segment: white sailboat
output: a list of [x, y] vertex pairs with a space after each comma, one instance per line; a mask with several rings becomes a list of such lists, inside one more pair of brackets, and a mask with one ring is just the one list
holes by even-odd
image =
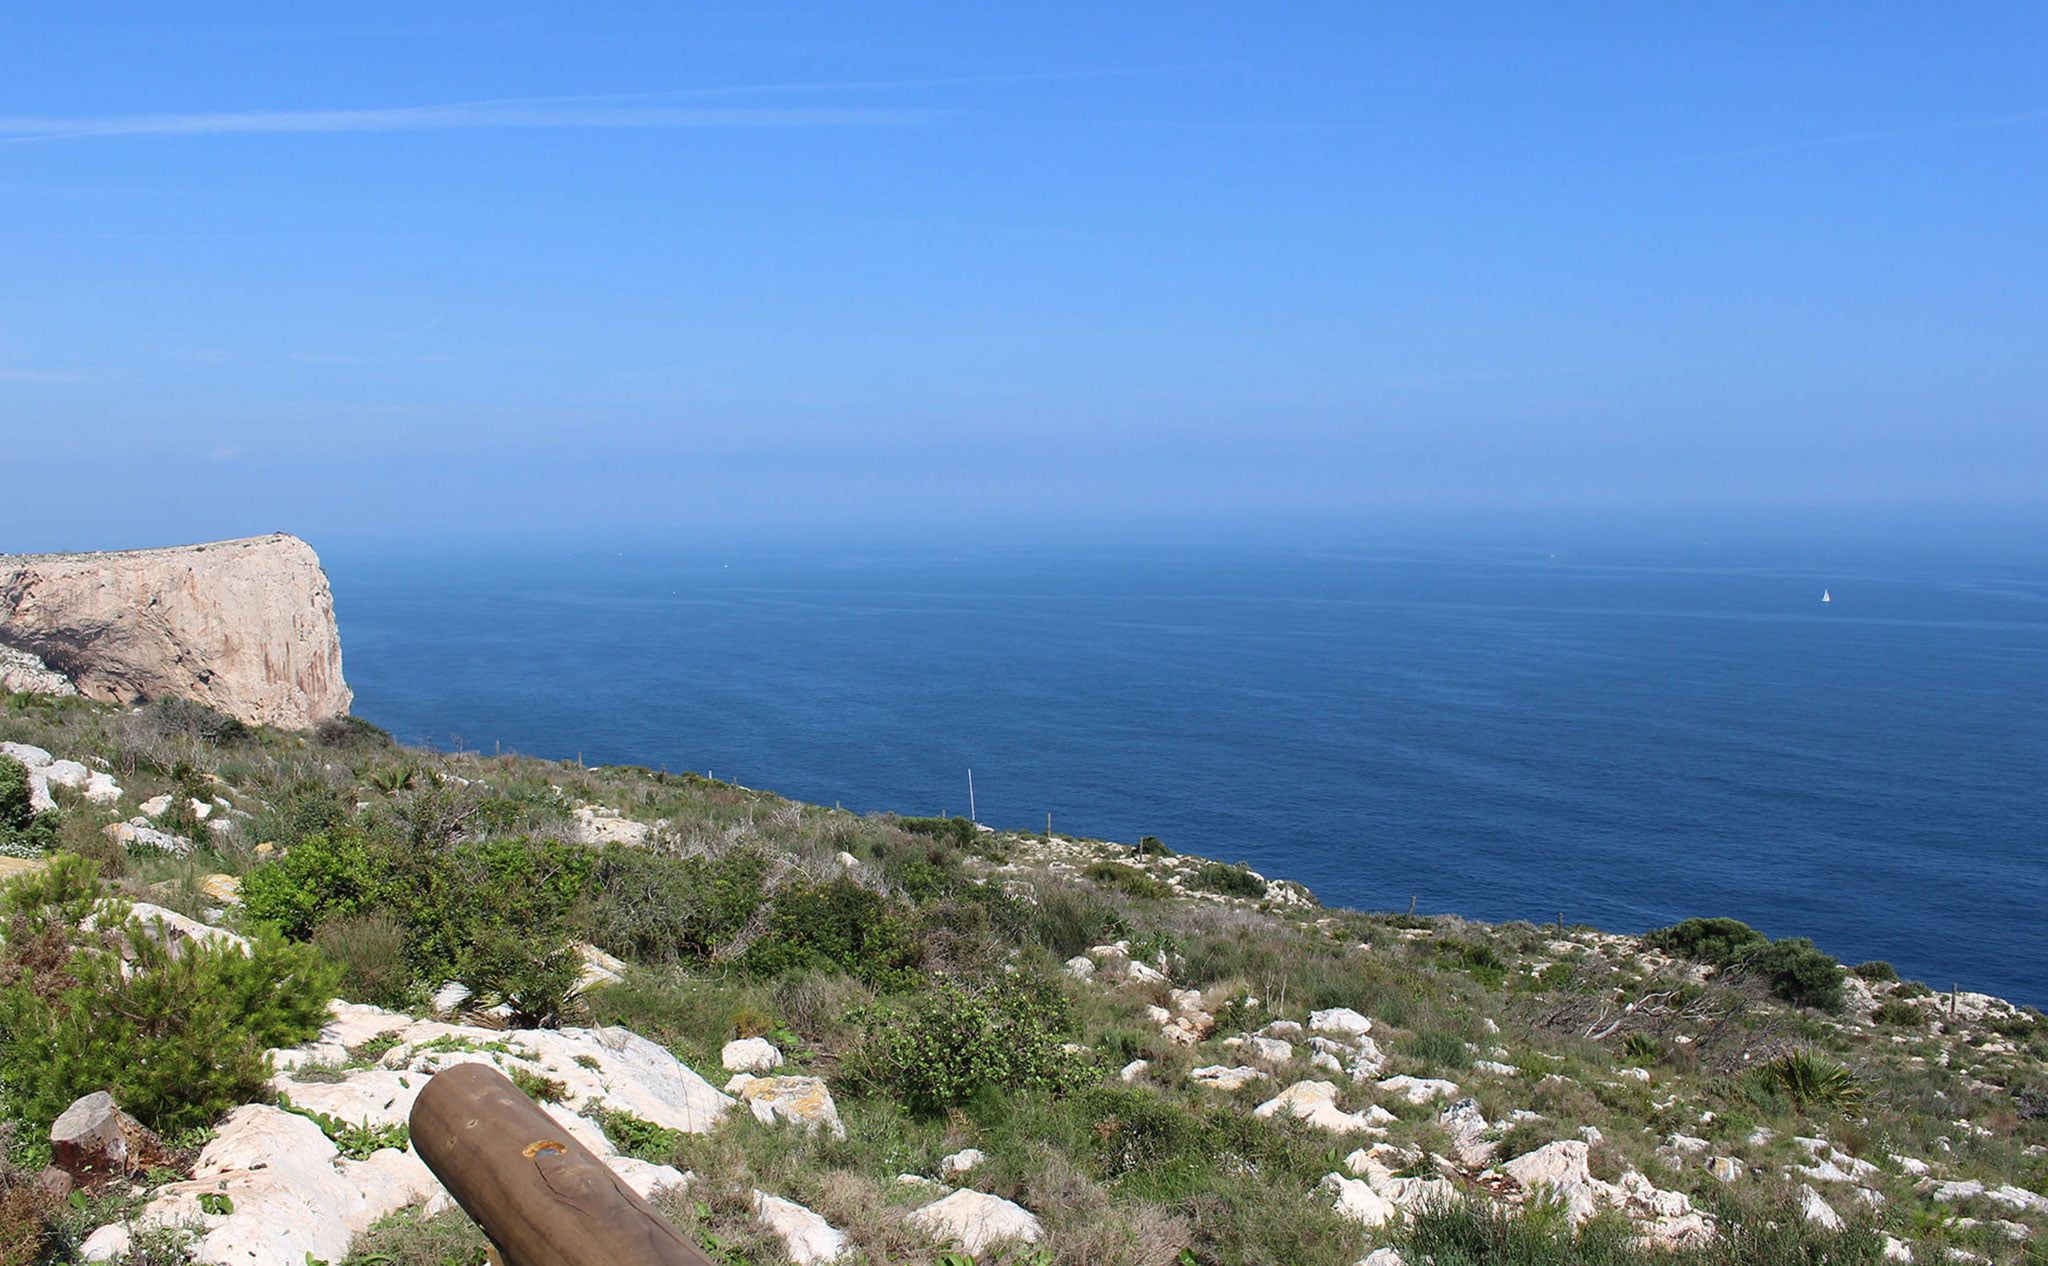
[[1825, 587], [1820, 601], [1824, 604], [1831, 603], [1832, 599], [1831, 595]]

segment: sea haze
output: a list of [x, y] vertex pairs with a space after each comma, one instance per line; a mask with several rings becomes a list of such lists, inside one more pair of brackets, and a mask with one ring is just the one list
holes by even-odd
[[2048, 564], [1943, 560], [1769, 561], [1734, 550], [1295, 549], [1267, 548], [763, 549], [616, 552], [476, 551], [426, 558], [396, 550], [328, 550], [356, 711], [408, 741], [705, 772], [817, 803], [917, 814], [966, 813], [970, 765], [982, 822], [1131, 841], [1142, 835], [1307, 883], [1329, 904], [1598, 925], [1636, 931], [1691, 915], [1735, 915], [1775, 935], [1807, 934], [1848, 962], [1885, 957], [1910, 976], [2048, 1004]]

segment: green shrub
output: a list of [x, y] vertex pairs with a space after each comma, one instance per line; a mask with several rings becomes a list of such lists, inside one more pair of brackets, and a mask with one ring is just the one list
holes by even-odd
[[1920, 981], [1903, 981], [1892, 990], [1894, 998], [1905, 999], [1911, 999], [1932, 996], [1933, 992], [1929, 986]]
[[1003, 980], [972, 991], [951, 982], [905, 1000], [863, 1008], [855, 1017], [864, 1033], [850, 1063], [858, 1078], [898, 1099], [915, 1112], [932, 1113], [969, 1102], [985, 1092], [1040, 1090], [1065, 1093], [1085, 1083], [1098, 1073], [1088, 1058], [1062, 1050], [1069, 1029], [1065, 999], [1054, 987]]
[[174, 949], [158, 943], [114, 901], [100, 903], [96, 921], [106, 931], [84, 934], [75, 925], [98, 898], [94, 867], [82, 859], [61, 855], [41, 872], [20, 877], [0, 891], [0, 911], [8, 915], [6, 948], [0, 955], [0, 1079], [10, 1112], [41, 1130], [81, 1094], [104, 1089], [141, 1121], [162, 1133], [209, 1124], [230, 1107], [261, 1094], [267, 1078], [266, 1050], [307, 1041], [321, 1029], [337, 973], [311, 947], [291, 945], [266, 929], [246, 952], [226, 942], [181, 943]]
[[377, 902], [390, 881], [360, 831], [346, 829], [305, 837], [271, 861], [245, 873], [240, 888], [245, 916], [272, 925], [291, 938], [306, 940], [320, 923], [350, 919]]
[[19, 761], [0, 755], [0, 856], [39, 857], [49, 846], [55, 835], [55, 814], [38, 815], [32, 810], [28, 771]]
[[326, 921], [315, 928], [311, 939], [326, 957], [341, 968], [341, 993], [351, 1000], [402, 1011], [419, 996], [405, 952], [406, 934], [402, 923], [382, 911]]
[[744, 960], [749, 969], [771, 976], [828, 966], [842, 969], [882, 989], [905, 987], [915, 983], [916, 948], [901, 910], [884, 897], [842, 877], [823, 884], [790, 886], [775, 894], [767, 932], [753, 943]]
[[1169, 885], [1137, 868], [1123, 863], [1103, 860], [1092, 863], [1083, 872], [1085, 877], [1094, 882], [1113, 888], [1130, 896], [1142, 898], [1162, 898], [1171, 894], [1172, 890]]
[[1791, 937], [1772, 942], [1743, 956], [1732, 965], [1736, 970], [1764, 979], [1776, 996], [1795, 1005], [1830, 1011], [1839, 1011], [1844, 1003], [1845, 972], [1840, 963], [1820, 950], [1806, 937]]
[[1929, 1013], [1909, 1002], [1895, 997], [1886, 999], [1873, 1010], [1872, 1019], [1877, 1024], [1894, 1027], [1917, 1027], [1927, 1023]]
[[1264, 898], [1267, 888], [1265, 880], [1242, 863], [1232, 864], [1209, 862], [1199, 867], [1190, 881], [1198, 888], [1226, 895], [1253, 899]]
[[1660, 1063], [1664, 1053], [1663, 1044], [1650, 1034], [1642, 1032], [1633, 1032], [1624, 1037], [1621, 1046], [1621, 1056], [1626, 1063], [1640, 1066]]
[[1688, 918], [1677, 924], [1647, 933], [1641, 938], [1645, 947], [1714, 965], [1723, 965], [1768, 942], [1764, 934], [1735, 918]]
[[1026, 936], [1062, 958], [1070, 958], [1093, 946], [1117, 939], [1127, 930], [1121, 913], [1098, 893], [1075, 886], [1049, 884], [1041, 887], [1026, 917]]
[[678, 962], [705, 959], [737, 934], [763, 903], [767, 861], [758, 851], [738, 850], [716, 857], [665, 858], [642, 849], [613, 844], [597, 856], [576, 917], [585, 938], [611, 953], [644, 962]]
[[314, 741], [324, 747], [353, 752], [377, 751], [395, 746], [395, 741], [389, 732], [359, 717], [345, 715], [326, 719], [316, 724], [313, 733]]
[[1506, 980], [1507, 966], [1492, 945], [1483, 941], [1448, 938], [1435, 942], [1434, 955], [1441, 961], [1472, 976], [1475, 980], [1489, 988], [1499, 988]]
[[1856, 965], [1848, 970], [1858, 978], [1872, 982], [1893, 982], [1899, 980], [1898, 972], [1889, 962], [1882, 960], [1871, 960]]
[[1135, 854], [1140, 857], [1150, 857], [1167, 858], [1175, 856], [1174, 851], [1167, 846], [1156, 836], [1146, 835], [1141, 837], [1134, 847]]
[[978, 847], [981, 831], [972, 821], [964, 817], [909, 817], [896, 819], [896, 824], [906, 831], [940, 840], [964, 851], [973, 851]]

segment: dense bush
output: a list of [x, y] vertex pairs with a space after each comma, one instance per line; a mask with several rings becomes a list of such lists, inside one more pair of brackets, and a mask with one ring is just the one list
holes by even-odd
[[1899, 975], [1892, 964], [1883, 960], [1871, 960], [1856, 965], [1850, 969], [1851, 973], [1861, 979], [1872, 982], [1894, 982], [1899, 980]]
[[614, 954], [648, 962], [672, 963], [706, 958], [737, 935], [763, 902], [767, 861], [758, 851], [738, 850], [716, 857], [664, 857], [643, 850], [614, 844], [597, 856], [576, 922], [588, 940]]
[[964, 817], [909, 817], [896, 819], [897, 825], [911, 833], [938, 839], [964, 851], [974, 851], [979, 845], [980, 829], [970, 820]]
[[1818, 949], [1809, 938], [1793, 937], [1775, 941], [1748, 954], [1732, 965], [1737, 969], [1765, 980], [1775, 995], [1796, 1005], [1831, 1011], [1839, 1011], [1844, 1003], [1845, 972], [1839, 962]]
[[313, 732], [314, 740], [322, 746], [347, 751], [374, 751], [396, 746], [390, 733], [360, 717], [345, 715], [326, 719], [316, 724]]
[[291, 938], [306, 940], [321, 923], [349, 919], [378, 903], [391, 881], [386, 868], [358, 830], [345, 829], [305, 837], [274, 860], [250, 871], [243, 877], [240, 892], [246, 917], [272, 925]]
[[1073, 1090], [1098, 1074], [1088, 1057], [1062, 1049], [1070, 1033], [1065, 998], [1051, 986], [1004, 980], [975, 990], [949, 983], [901, 1000], [865, 1008], [856, 1016], [864, 1035], [849, 1064], [856, 1077], [896, 1098], [917, 1113], [933, 1113], [964, 1104], [990, 1091]]
[[1255, 899], [1264, 897], [1267, 889], [1266, 881], [1242, 863], [1232, 865], [1219, 862], [1208, 862], [1198, 868], [1192, 879], [1193, 884], [1200, 888], [1226, 895]]
[[1873, 1010], [1872, 1019], [1877, 1024], [1895, 1027], [1916, 1027], [1927, 1023], [1928, 1013], [1910, 1002], [1895, 997], [1886, 999]]
[[1127, 864], [1105, 860], [1092, 863], [1083, 872], [1086, 879], [1113, 888], [1127, 895], [1142, 898], [1161, 898], [1171, 895], [1172, 891], [1169, 885], [1138, 868]]
[[1794, 1004], [1832, 1011], [1843, 1005], [1845, 971], [1839, 962], [1818, 949], [1809, 938], [1796, 937], [1773, 941], [1741, 921], [1728, 918], [1691, 918], [1672, 926], [1647, 933], [1642, 939], [1645, 946], [1719, 967], [1752, 975], [1764, 981], [1775, 995]]
[[[0, 1080], [9, 1113], [42, 1130], [79, 1095], [105, 1089], [130, 1113], [159, 1131], [206, 1125], [230, 1107], [261, 1095], [267, 1078], [266, 1050], [307, 1041], [321, 1029], [337, 974], [312, 947], [289, 945], [271, 931], [258, 935], [247, 952], [227, 941], [163, 944], [126, 917], [125, 905], [99, 899], [94, 867], [82, 859], [60, 854], [44, 871], [20, 877], [0, 891], [0, 913], [6, 917], [6, 947], [0, 955]], [[96, 933], [80, 932], [81, 916], [96, 907]]]
[[1677, 924], [1647, 933], [1641, 939], [1646, 947], [1713, 965], [1723, 965], [1768, 942], [1764, 934], [1735, 918], [1688, 918]]
[[843, 970], [881, 989], [908, 987], [916, 983], [917, 948], [901, 912], [890, 900], [842, 877], [823, 884], [786, 886], [774, 897], [765, 934], [755, 941], [743, 960], [751, 970], [771, 975], [830, 966]]

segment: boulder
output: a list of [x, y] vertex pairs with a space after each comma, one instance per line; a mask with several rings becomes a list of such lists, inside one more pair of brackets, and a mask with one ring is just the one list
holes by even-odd
[[573, 810], [572, 834], [576, 842], [593, 846], [617, 843], [630, 846], [646, 846], [653, 836], [654, 826], [622, 817], [603, 807], [579, 806]]
[[821, 1078], [802, 1076], [759, 1077], [741, 1072], [727, 1083], [726, 1091], [744, 1101], [756, 1119], [765, 1124], [785, 1122], [806, 1130], [822, 1129], [836, 1138], [845, 1139], [846, 1132], [826, 1083]]
[[1481, 1110], [1477, 1099], [1468, 1097], [1450, 1104], [1439, 1113], [1438, 1123], [1450, 1138], [1454, 1154], [1460, 1164], [1474, 1168], [1487, 1165], [1493, 1158], [1498, 1146], [1487, 1137], [1493, 1128]]
[[1820, 1195], [1811, 1185], [1802, 1185], [1799, 1191], [1800, 1211], [1805, 1219], [1827, 1230], [1836, 1231], [1842, 1230], [1845, 1224], [1842, 1218]]
[[749, 1037], [726, 1042], [721, 1051], [721, 1064], [727, 1071], [759, 1074], [768, 1072], [782, 1065], [785, 1058], [774, 1044], [761, 1037]]
[[117, 844], [130, 851], [158, 852], [175, 856], [188, 856], [193, 850], [193, 842], [185, 837], [157, 829], [141, 818], [110, 824], [104, 833]]
[[39, 771], [50, 786], [75, 791], [84, 790], [92, 773], [84, 764], [71, 760], [53, 760]]
[[209, 897], [224, 905], [241, 905], [240, 877], [221, 873], [214, 873], [202, 877], [199, 881], [199, 889]]
[[753, 1193], [756, 1216], [782, 1241], [785, 1256], [796, 1266], [808, 1266], [837, 1260], [849, 1251], [849, 1243], [844, 1233], [832, 1227], [824, 1218], [802, 1205], [757, 1190]]
[[117, 804], [122, 796], [122, 790], [112, 775], [104, 772], [94, 771], [89, 776], [83, 792], [84, 798], [90, 803], [101, 806]]
[[78, 693], [74, 684], [61, 673], [51, 669], [39, 656], [24, 650], [0, 644], [0, 693], [21, 693], [56, 696], [74, 696]]
[[1311, 1012], [1308, 1028], [1313, 1032], [1347, 1038], [1363, 1036], [1370, 1032], [1372, 1024], [1371, 1020], [1353, 1009], [1340, 1007]]
[[1259, 1069], [1242, 1066], [1209, 1065], [1194, 1068], [1189, 1075], [1191, 1080], [1198, 1084], [1230, 1091], [1235, 1091], [1255, 1080], [1264, 1079], [1267, 1075]]
[[940, 1174], [947, 1178], [956, 1178], [971, 1171], [988, 1160], [987, 1155], [978, 1149], [968, 1148], [941, 1158], [939, 1165]]
[[1339, 1088], [1329, 1081], [1302, 1081], [1289, 1086], [1278, 1095], [1254, 1108], [1254, 1116], [1268, 1118], [1284, 1113], [1320, 1128], [1343, 1134], [1362, 1133], [1381, 1134], [1385, 1124], [1395, 1119], [1392, 1114], [1375, 1105], [1361, 1112], [1346, 1112], [1338, 1107]]
[[155, 1138], [146, 1128], [123, 1111], [106, 1091], [85, 1095], [71, 1104], [54, 1122], [49, 1133], [53, 1164], [81, 1184], [141, 1169], [160, 1148]]
[[1044, 1236], [1040, 1222], [1030, 1211], [1008, 1200], [964, 1188], [909, 1214], [908, 1221], [940, 1244], [954, 1244], [969, 1254], [978, 1256], [993, 1247], [1010, 1242], [1036, 1243]]
[[580, 992], [586, 992], [604, 985], [621, 983], [630, 969], [626, 962], [592, 945], [575, 941], [571, 947], [581, 965], [576, 989]]
[[1447, 1080], [1418, 1078], [1407, 1075], [1398, 1075], [1380, 1080], [1377, 1084], [1382, 1091], [1416, 1105], [1425, 1104], [1440, 1098], [1453, 1098], [1459, 1094], [1459, 1086]]
[[1381, 1226], [1398, 1216], [1399, 1210], [1391, 1200], [1377, 1192], [1365, 1181], [1332, 1173], [1321, 1179], [1320, 1187], [1335, 1196], [1335, 1209], [1340, 1215], [1369, 1227]]
[[1134, 1083], [1150, 1068], [1150, 1061], [1143, 1059], [1135, 1059], [1123, 1067], [1119, 1072], [1119, 1080], [1127, 1084]]
[[295, 537], [276, 535], [201, 545], [109, 553], [0, 556], [0, 641], [38, 657], [87, 697], [124, 704], [165, 697], [194, 699], [243, 722], [299, 729], [347, 712], [351, 696], [344, 682], [330, 587], [313, 550]]

